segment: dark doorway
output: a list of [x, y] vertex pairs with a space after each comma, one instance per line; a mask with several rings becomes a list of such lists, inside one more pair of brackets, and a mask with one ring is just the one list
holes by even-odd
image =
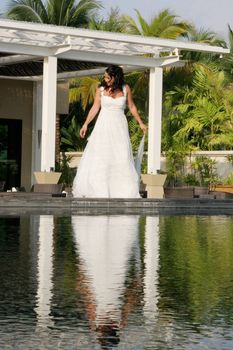
[[21, 169], [21, 155], [22, 133], [22, 121], [18, 120], [0, 119], [0, 181], [5, 181], [5, 189], [10, 189], [13, 187], [20, 187], [21, 177], [20, 179]]

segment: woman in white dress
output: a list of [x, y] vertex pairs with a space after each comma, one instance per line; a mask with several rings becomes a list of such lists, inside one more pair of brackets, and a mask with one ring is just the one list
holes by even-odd
[[140, 198], [139, 192], [138, 177], [134, 164], [132, 149], [129, 136], [127, 119], [124, 113], [127, 102], [130, 112], [139, 124], [141, 129], [145, 133], [147, 128], [141, 119], [133, 100], [131, 89], [124, 81], [124, 76], [122, 68], [118, 66], [112, 65], [106, 69], [101, 86], [97, 89], [93, 105], [89, 112], [85, 122], [80, 131], [80, 137], [84, 138], [89, 124], [95, 117], [100, 110], [94, 129], [89, 139], [80, 162], [73, 184], [73, 197], [118, 198]]

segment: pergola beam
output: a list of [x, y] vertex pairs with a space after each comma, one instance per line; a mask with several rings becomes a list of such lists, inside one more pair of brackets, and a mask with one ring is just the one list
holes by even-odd
[[[95, 76], [102, 75], [104, 72], [107, 66], [106, 64], [106, 67], [93, 69], [81, 70], [67, 72], [59, 73], [57, 75], [57, 80], [65, 80], [78, 77], [76, 78], [91, 76]], [[42, 75], [38, 76], [21, 76], [17, 77], [17, 81], [18, 80], [31, 81], [42, 81], [43, 77]], [[127, 65], [122, 67], [125, 73], [130, 72], [137, 70], [137, 71], [145, 69], [145, 67], [137, 66], [129, 66]], [[4, 79], [15, 80], [16, 78], [15, 76], [1, 76], [0, 74], [0, 79]]]
[[[100, 68], [73, 71], [69, 72], [58, 73], [57, 75], [57, 79], [59, 80], [63, 80], [77, 77], [94, 76], [103, 74], [107, 66], [107, 61], [106, 63], [106, 67]], [[179, 57], [175, 56], [168, 56], [161, 59], [152, 59], [154, 60], [152, 61], [157, 63], [157, 66], [166, 67], [168, 66], [173, 67], [182, 66], [185, 64], [180, 61], [179, 62]], [[39, 81], [43, 79], [43, 76], [39, 75], [41, 76], [21, 76], [17, 77], [13, 76], [0, 76], [0, 78], [5, 79], [15, 79], [29, 81]], [[126, 64], [122, 64], [124, 71], [125, 72], [129, 72], [137, 70], [143, 70], [150, 67], [151, 66], [145, 67], [141, 62], [141, 65], [132, 65], [131, 61], [129, 65], [128, 59]], [[113, 62], [113, 57], [111, 61], [112, 64]], [[153, 66], [154, 68], [155, 63], [154, 62]], [[0, 61], [1, 63], [1, 58]], [[116, 62], [117, 63], [120, 61]]]
[[0, 42], [0, 52], [4, 53], [8, 53], [24, 55], [30, 55], [40, 57], [45, 57], [52, 56], [52, 52], [51, 48], [44, 47], [36, 45], [25, 44], [19, 43], [4, 42]]
[[40, 59], [39, 58], [38, 56], [26, 55], [9, 55], [11, 56], [0, 57], [0, 66], [10, 65], [13, 64], [25, 62], [36, 60]]
[[67, 59], [79, 60], [93, 62], [97, 62], [109, 64], [122, 64], [140, 66], [146, 68], [156, 67], [161, 65], [166, 62], [172, 62], [180, 60], [178, 56], [167, 56], [156, 58], [151, 58], [140, 56], [129, 56], [118, 54], [114, 54], [95, 52], [97, 53], [86, 51], [70, 50], [72, 51], [63, 52], [57, 55], [58, 58]]

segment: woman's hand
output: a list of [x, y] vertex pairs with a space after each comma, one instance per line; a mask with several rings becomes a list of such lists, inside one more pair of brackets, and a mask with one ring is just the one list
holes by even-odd
[[85, 137], [87, 130], [87, 126], [85, 123], [80, 130], [80, 137], [83, 138]]
[[144, 134], [148, 133], [147, 132], [147, 128], [148, 129], [146, 125], [142, 122], [142, 123], [139, 124], [140, 127]]

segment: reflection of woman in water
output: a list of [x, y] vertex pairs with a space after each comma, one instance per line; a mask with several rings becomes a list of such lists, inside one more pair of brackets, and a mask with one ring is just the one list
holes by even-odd
[[129, 260], [136, 252], [138, 248], [138, 216], [73, 216], [72, 222], [77, 251], [79, 256], [81, 269], [78, 280], [79, 284], [78, 288], [81, 292], [85, 305], [86, 313], [92, 330], [96, 332], [98, 340], [103, 349], [108, 349], [119, 343], [119, 330], [125, 325], [128, 313], [130, 312], [137, 301], [137, 297], [129, 294], [134, 291], [138, 291], [138, 283], [140, 283], [137, 278], [132, 282], [137, 284], [137, 287], [130, 286], [130, 293], [128, 291], [126, 285]]

